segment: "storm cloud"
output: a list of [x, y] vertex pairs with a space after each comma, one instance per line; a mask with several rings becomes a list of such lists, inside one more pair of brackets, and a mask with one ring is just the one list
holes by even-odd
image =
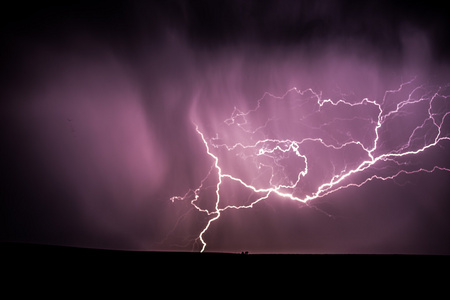
[[[200, 245], [195, 240], [208, 218], [186, 201], [170, 201], [171, 197], [195, 189], [210, 171], [212, 162], [193, 123], [200, 125], [209, 138], [214, 138], [219, 126], [237, 109], [244, 111], [253, 109], [266, 92], [279, 97], [294, 87], [303, 90], [311, 88], [325, 99], [381, 100], [388, 90], [398, 89], [401, 84], [414, 78], [417, 85], [444, 86], [450, 82], [448, 45], [450, 29], [442, 4], [438, 1], [404, 3], [393, 1], [121, 1], [104, 2], [81, 1], [57, 3], [43, 3], [12, 7], [1, 25], [2, 49], [0, 128], [1, 140], [1, 219], [0, 240], [116, 249], [198, 251]], [[359, 188], [326, 196], [310, 207], [275, 197], [242, 211], [226, 211], [205, 236], [210, 251], [320, 253], [449, 253], [448, 186], [449, 172], [439, 171], [402, 177], [399, 181], [373, 181]], [[431, 152], [424, 159], [448, 168], [448, 144], [443, 144], [439, 151]], [[236, 193], [232, 195], [236, 201], [249, 195]]]

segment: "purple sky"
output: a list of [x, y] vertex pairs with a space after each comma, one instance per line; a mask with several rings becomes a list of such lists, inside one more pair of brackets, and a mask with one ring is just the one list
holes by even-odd
[[[409, 98], [426, 100], [400, 108], [395, 118], [388, 117], [379, 131], [379, 142], [373, 156], [413, 151], [433, 142], [438, 132], [431, 119], [423, 125], [431, 112], [438, 123], [450, 109], [450, 99], [436, 97], [429, 111], [432, 94], [450, 95], [450, 77], [448, 49], [449, 22], [438, 1], [417, 2], [406, 7], [394, 1], [266, 1], [167, 1], [160, 3], [137, 1], [53, 3], [45, 2], [31, 7], [13, 7], [1, 25], [2, 51], [0, 126], [1, 148], [0, 221], [0, 241], [42, 243], [100, 248], [172, 251], [199, 251], [203, 245], [197, 238], [213, 216], [198, 210], [191, 202], [192, 196], [172, 202], [170, 197], [181, 196], [205, 183], [196, 203], [198, 209], [215, 210], [218, 173], [194, 124], [198, 125], [224, 172], [262, 189], [291, 184], [306, 167], [305, 159], [295, 155], [293, 150], [284, 153], [279, 149], [269, 155], [257, 156], [257, 148], [226, 150], [225, 145], [254, 145], [261, 139], [294, 140], [321, 138], [327, 144], [337, 147], [350, 141], [359, 141], [367, 150], [373, 146], [379, 109], [368, 102], [354, 107], [337, 101], [355, 104], [366, 98], [381, 106], [385, 115]], [[208, 251], [291, 253], [403, 253], [450, 254], [449, 188], [450, 172], [437, 170], [433, 173], [401, 174], [394, 180], [373, 180], [361, 186], [339, 190], [304, 204], [300, 201], [273, 195], [249, 208], [224, 210], [203, 235]], [[356, 167], [367, 158], [367, 152], [357, 144], [336, 150], [312, 142], [300, 145], [300, 154], [307, 156], [309, 171], [289, 193], [302, 199], [336, 175]], [[402, 170], [409, 172], [422, 168], [430, 170], [435, 166], [450, 168], [449, 153], [450, 141], [443, 140], [423, 153], [376, 164], [341, 184], [357, 184], [374, 175], [388, 177]], [[220, 208], [230, 205], [246, 205], [262, 196], [235, 182], [223, 182]], [[441, 126], [441, 138], [449, 135], [450, 119]], [[410, 81], [399, 92], [385, 94]], [[265, 144], [266, 149], [276, 148], [276, 142]], [[331, 99], [319, 109], [320, 100]]]

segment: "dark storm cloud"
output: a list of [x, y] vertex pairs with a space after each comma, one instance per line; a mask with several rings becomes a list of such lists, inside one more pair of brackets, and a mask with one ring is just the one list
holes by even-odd
[[[265, 91], [280, 95], [293, 86], [314, 88], [335, 96], [338, 88], [357, 97], [380, 98], [386, 89], [396, 88], [401, 80], [415, 73], [426, 81], [447, 81], [441, 74], [447, 74], [449, 24], [441, 1], [414, 1], [406, 4], [396, 1], [181, 1], [66, 1], [59, 3], [47, 1], [32, 4], [11, 6], [4, 10], [1, 26], [2, 49], [1, 94], [1, 172], [2, 222], [0, 239], [101, 247], [144, 249], [175, 249], [204, 225], [202, 215], [191, 212], [189, 203], [170, 203], [169, 198], [196, 186], [208, 171], [211, 162], [192, 126], [191, 118], [202, 124], [213, 124], [229, 116], [235, 106], [248, 110]], [[346, 221], [339, 223], [314, 210], [296, 210], [288, 201], [263, 205], [243, 217], [227, 213], [210, 236], [212, 249], [233, 251], [246, 244], [256, 251], [305, 251], [406, 252], [410, 241], [415, 252], [449, 252], [449, 244], [437, 241], [447, 235], [445, 219], [441, 227], [429, 216], [447, 206], [438, 201], [435, 208], [414, 198], [413, 207], [405, 201], [390, 209], [391, 198], [382, 201], [384, 206], [375, 214], [368, 213], [376, 206], [375, 198], [385, 198], [396, 187], [389, 186], [386, 191], [365, 201], [359, 199], [374, 191], [369, 188], [336, 204], [325, 201], [322, 206], [337, 215], [346, 215]], [[437, 182], [433, 198], [448, 193]], [[399, 244], [394, 240], [404, 233], [410, 234]], [[377, 236], [371, 242], [362, 238], [369, 233]], [[391, 226], [395, 227], [391, 236], [383, 235]], [[419, 213], [424, 205], [430, 213], [426, 215]], [[427, 235], [430, 231], [438, 232], [436, 239]], [[420, 245], [422, 240], [437, 247]]]
[[[247, 1], [243, 3], [239, 1], [169, 1], [162, 5], [148, 6], [144, 5], [143, 19], [157, 19], [168, 28], [174, 28], [188, 37], [190, 44], [213, 48], [239, 44], [243, 42], [254, 43], [266, 47], [283, 47], [291, 45], [300, 45], [305, 47], [320, 46], [320, 42], [335, 41], [351, 47], [361, 43], [381, 55], [388, 54], [396, 58], [402, 53], [401, 32], [403, 26], [411, 25], [427, 32], [431, 39], [435, 55], [445, 57], [447, 53], [449, 26], [445, 16], [444, 2], [440, 1], [423, 2], [415, 1], [406, 4], [401, 1], [348, 1]], [[154, 16], [154, 11], [159, 11]]]

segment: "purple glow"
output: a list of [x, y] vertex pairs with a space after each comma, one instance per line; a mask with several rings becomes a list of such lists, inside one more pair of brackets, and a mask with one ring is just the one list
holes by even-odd
[[450, 79], [448, 48], [448, 19], [438, 7], [426, 11], [417, 2], [407, 7], [387, 1], [341, 1], [252, 1], [202, 2], [169, 1], [171, 5], [149, 1], [90, 6], [92, 14], [81, 4], [66, 12], [66, 6], [45, 10], [49, 15], [44, 21], [20, 9], [1, 32], [8, 46], [1, 52], [3, 65], [0, 115], [2, 145], [0, 198], [5, 199], [1, 209], [0, 240], [120, 249], [170, 251], [219, 251], [261, 253], [450, 253], [449, 189]]
[[[230, 118], [217, 125], [218, 131], [208, 139], [196, 124], [196, 131], [201, 137], [207, 153], [215, 162], [196, 190], [190, 190], [182, 197], [172, 197], [171, 201], [188, 200], [199, 211], [209, 216], [209, 220], [194, 242], [200, 241], [202, 253], [207, 245], [204, 238], [213, 221], [219, 221], [221, 214], [229, 209], [250, 209], [259, 202], [267, 199], [281, 197], [307, 204], [312, 201], [343, 189], [357, 188], [373, 180], [394, 180], [401, 175], [421, 172], [450, 171], [448, 167], [436, 165], [428, 166], [421, 161], [421, 155], [430, 148], [447, 144], [450, 139], [448, 134], [450, 127], [447, 117], [450, 113], [449, 87], [413, 87], [413, 80], [401, 84], [398, 89], [387, 91], [381, 100], [365, 99], [358, 101], [342, 98], [338, 100], [322, 99], [321, 95], [309, 89], [303, 91], [293, 88], [280, 97], [265, 93], [253, 109], [243, 112], [235, 108]], [[215, 194], [210, 193], [207, 189], [214, 190]]]

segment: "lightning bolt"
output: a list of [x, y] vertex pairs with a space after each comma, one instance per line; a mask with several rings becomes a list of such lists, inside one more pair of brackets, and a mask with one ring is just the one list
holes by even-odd
[[[170, 201], [189, 200], [195, 209], [208, 216], [208, 221], [195, 239], [201, 243], [201, 253], [205, 250], [207, 245], [204, 235], [210, 228], [212, 223], [219, 220], [222, 212], [231, 209], [248, 209], [272, 196], [277, 196], [300, 202], [308, 206], [311, 201], [344, 189], [359, 187], [373, 180], [392, 180], [403, 174], [412, 174], [421, 172], [450, 171], [448, 167], [436, 165], [422, 168], [413, 158], [438, 145], [444, 147], [444, 141], [450, 140], [448, 119], [450, 108], [448, 86], [440, 87], [414, 86], [414, 79], [402, 83], [398, 89], [386, 91], [381, 101], [365, 99], [359, 101], [322, 99], [322, 95], [310, 89], [302, 90], [293, 87], [280, 97], [266, 92], [257, 102], [256, 107], [244, 112], [235, 107], [229, 119], [225, 120], [213, 138], [207, 138], [197, 123], [193, 122], [197, 133], [203, 142], [204, 148], [213, 161], [211, 168], [196, 190], [190, 190], [183, 196], [173, 196]], [[239, 186], [257, 197], [248, 197], [245, 204], [226, 203], [231, 199], [224, 200], [224, 184]], [[204, 208], [198, 203], [204, 190], [212, 187], [216, 191], [213, 198], [214, 208]], [[218, 178], [215, 185], [204, 186], [214, 175]], [[326, 167], [320, 172], [322, 161]]]

